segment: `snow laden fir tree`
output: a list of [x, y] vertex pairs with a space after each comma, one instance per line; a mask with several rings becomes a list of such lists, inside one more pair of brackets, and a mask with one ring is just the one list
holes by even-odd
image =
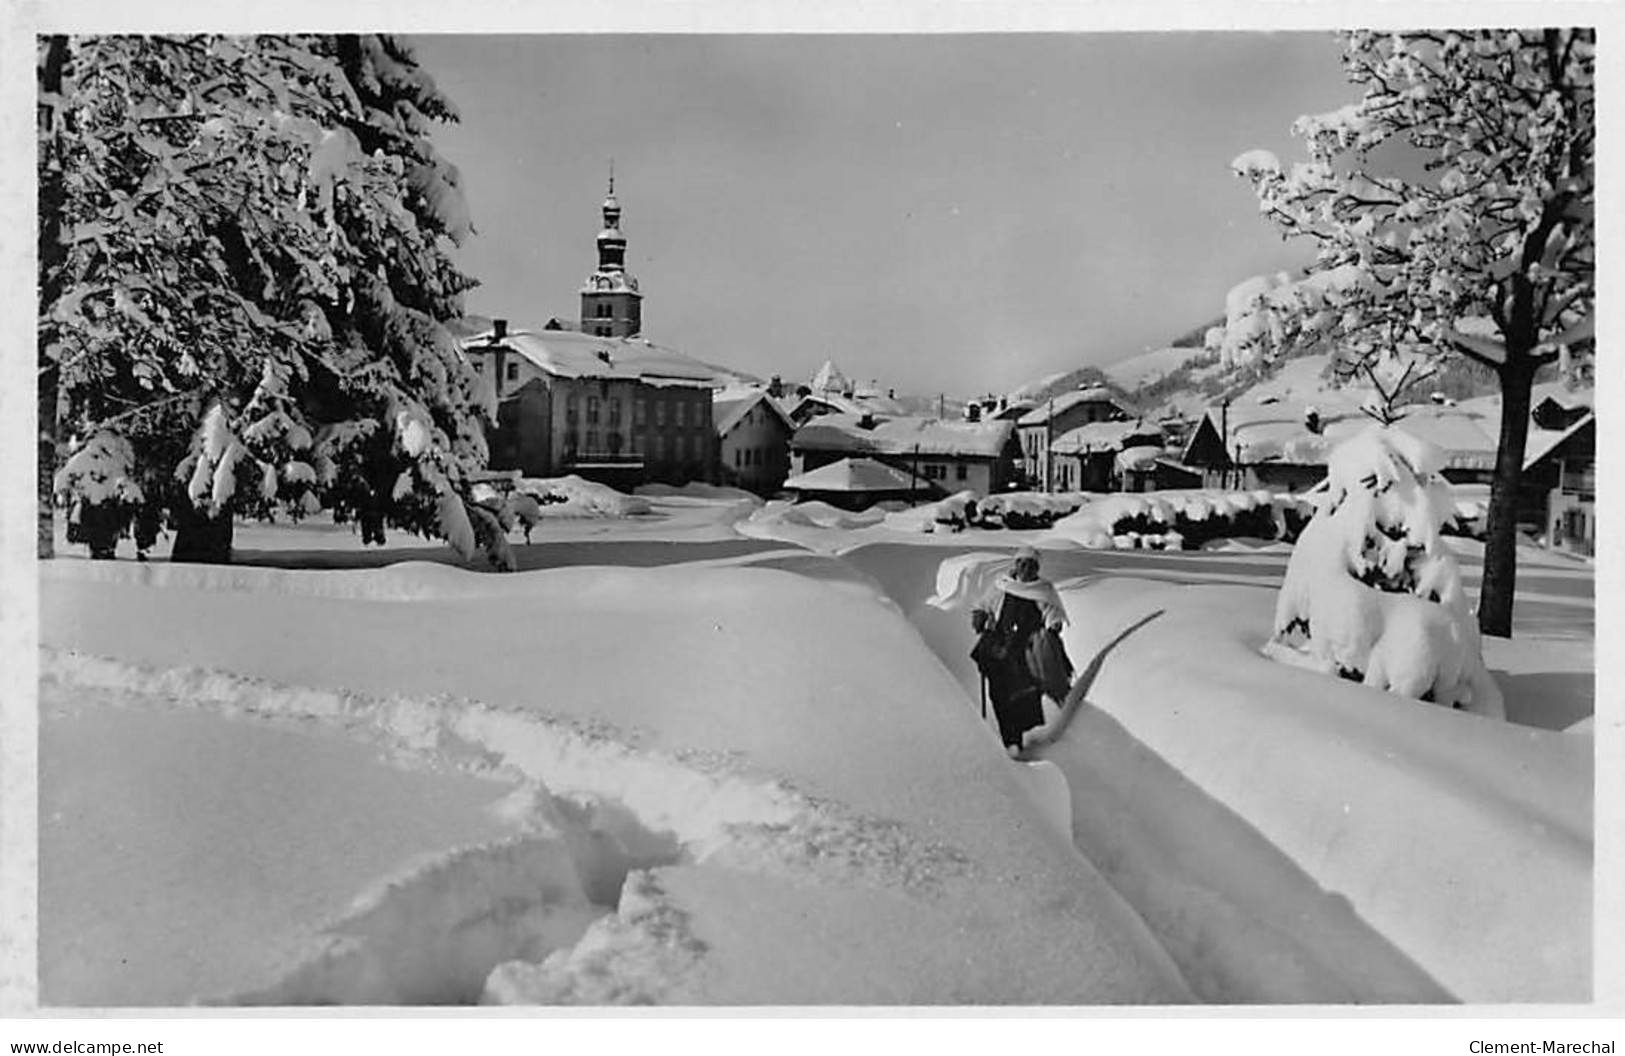
[[1300, 536], [1289, 561], [1274, 614], [1275, 637], [1265, 650], [1275, 657], [1301, 663], [1384, 690], [1496, 718], [1504, 718], [1503, 700], [1483, 661], [1480, 638], [1454, 557], [1442, 542], [1440, 529], [1453, 515], [1449, 488], [1440, 473], [1444, 455], [1436, 446], [1387, 424], [1376, 424], [1333, 449], [1318, 510]]
[[51, 37], [40, 41], [40, 273], [39, 362], [41, 553], [49, 554], [52, 501], [69, 509], [75, 536], [105, 557], [132, 527], [139, 547], [149, 545], [165, 521], [176, 530], [176, 559], [229, 560], [232, 517], [303, 516], [325, 508], [379, 542], [387, 525], [444, 537], [466, 554], [499, 532], [489, 516], [466, 503], [470, 476], [487, 460], [482, 419], [494, 411], [442, 323], [461, 314], [461, 294], [473, 283], [452, 266], [445, 245], [471, 233], [456, 170], [434, 151], [429, 130], [456, 113], [404, 45], [387, 36]]

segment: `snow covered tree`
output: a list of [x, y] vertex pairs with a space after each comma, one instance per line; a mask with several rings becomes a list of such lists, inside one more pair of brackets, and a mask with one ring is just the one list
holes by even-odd
[[1339, 445], [1329, 456], [1327, 487], [1291, 555], [1277, 604], [1270, 652], [1381, 689], [1497, 718], [1505, 717], [1502, 696], [1483, 663], [1480, 640], [1453, 555], [1441, 542], [1440, 529], [1453, 515], [1453, 504], [1442, 476], [1443, 454], [1438, 448], [1399, 429], [1377, 424]]
[[445, 246], [471, 231], [456, 172], [431, 146], [430, 129], [456, 114], [404, 46], [386, 36], [48, 38], [40, 43], [40, 380], [42, 512], [54, 497], [70, 507], [91, 536], [135, 525], [138, 548], [149, 544], [163, 516], [176, 528], [175, 558], [227, 559], [232, 516], [304, 515], [325, 508], [379, 542], [386, 524], [465, 543], [473, 536], [465, 504], [469, 474], [486, 463], [482, 417], [493, 413], [443, 322], [460, 314], [460, 296], [472, 283], [452, 266]]
[[1247, 294], [1261, 310], [1241, 313], [1218, 342], [1233, 356], [1323, 341], [1354, 365], [1386, 357], [1390, 365], [1419, 357], [1458, 353], [1495, 371], [1502, 394], [1502, 411], [1479, 618], [1483, 633], [1509, 636], [1515, 583], [1516, 505], [1536, 370], [1551, 362], [1569, 366], [1594, 352], [1594, 30], [1584, 29], [1346, 33], [1342, 58], [1350, 80], [1363, 90], [1360, 100], [1329, 114], [1299, 118], [1294, 130], [1305, 139], [1308, 158], [1287, 169], [1268, 151], [1250, 151], [1235, 159], [1234, 168], [1253, 183], [1263, 212], [1290, 237], [1314, 239], [1319, 253], [1308, 278]]

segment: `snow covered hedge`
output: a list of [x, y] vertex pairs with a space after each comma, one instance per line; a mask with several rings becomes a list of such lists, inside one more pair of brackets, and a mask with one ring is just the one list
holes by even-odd
[[1097, 498], [1056, 522], [1047, 538], [1093, 549], [1196, 549], [1212, 539], [1243, 537], [1291, 542], [1298, 537], [1314, 508], [1310, 502], [1299, 496], [1262, 491], [1227, 491], [1197, 489], [1115, 494]]

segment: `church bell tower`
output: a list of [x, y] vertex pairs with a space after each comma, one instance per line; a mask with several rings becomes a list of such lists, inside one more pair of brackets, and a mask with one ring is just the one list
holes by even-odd
[[602, 204], [603, 227], [597, 237], [598, 264], [581, 289], [581, 331], [588, 334], [623, 337], [641, 334], [641, 298], [637, 280], [625, 270], [626, 239], [620, 228], [621, 209], [615, 196], [613, 168], [611, 168], [607, 196]]

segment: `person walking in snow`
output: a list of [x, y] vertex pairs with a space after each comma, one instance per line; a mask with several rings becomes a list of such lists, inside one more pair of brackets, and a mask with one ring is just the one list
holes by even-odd
[[1073, 668], [1057, 633], [1067, 621], [1064, 605], [1052, 583], [1039, 577], [1039, 555], [1032, 547], [1024, 546], [1016, 551], [1009, 574], [1000, 577], [986, 596], [972, 608], [971, 620], [978, 639], [970, 654], [984, 677], [1004, 744], [1013, 754], [1022, 748], [1024, 732], [1043, 723], [1042, 697], [1048, 695], [1058, 703], [1064, 700], [1070, 688]]

